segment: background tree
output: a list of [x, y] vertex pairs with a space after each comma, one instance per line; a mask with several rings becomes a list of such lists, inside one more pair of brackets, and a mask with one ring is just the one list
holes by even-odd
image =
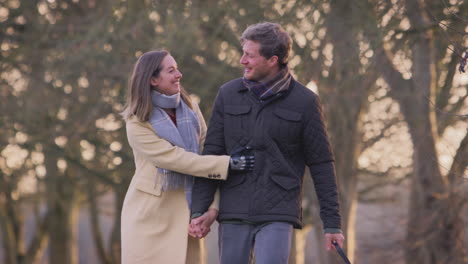
[[[3, 260], [7, 263], [33, 263], [40, 259], [54, 263], [78, 263], [79, 257], [78, 216], [89, 212], [89, 226], [97, 260], [86, 260], [102, 263], [120, 263], [120, 211], [133, 168], [133, 161], [119, 113], [123, 107], [129, 73], [137, 58], [148, 50], [166, 48], [174, 55], [184, 75], [183, 82], [188, 91], [198, 96], [207, 121], [218, 87], [226, 81], [241, 76], [239, 36], [248, 25], [265, 20], [275, 21], [283, 25], [293, 38], [294, 43], [290, 66], [295, 78], [318, 92], [322, 100], [334, 149], [348, 256], [361, 263], [461, 263], [467, 254], [464, 244], [463, 212], [466, 208], [467, 181], [463, 179], [467, 167], [466, 82], [456, 71], [466, 34], [467, 4], [462, 1], [297, 1], [272, 0], [228, 2], [208, 0], [188, 1], [112, 0], [0, 0], [0, 111], [0, 228]], [[405, 193], [408, 183], [412, 185], [407, 228], [394, 224], [392, 228], [408, 230], [407, 242], [396, 242], [392, 252], [406, 250], [406, 259], [392, 259], [379, 249], [385, 241], [372, 241], [367, 243], [376, 256], [372, 259], [356, 245], [364, 243], [356, 232], [364, 223], [357, 222], [356, 207], [365, 202], [381, 207], [390, 201], [398, 207], [398, 199], [384, 194], [389, 185]], [[312, 226], [316, 235], [306, 250], [322, 245], [317, 203], [309, 180], [304, 190], [305, 231]], [[291, 263], [302, 263], [304, 234], [299, 231]], [[326, 255], [320, 248], [317, 263], [339, 263], [336, 254]], [[456, 146], [450, 155], [443, 154], [442, 148], [451, 136]], [[407, 135], [409, 141], [398, 141], [397, 136]], [[391, 160], [397, 154], [400, 161]]]
[[[398, 16], [407, 28], [398, 34], [392, 33], [384, 34], [378, 28], [379, 22], [375, 21], [367, 32], [378, 61], [377, 69], [391, 88], [390, 94], [399, 104], [403, 115], [408, 125], [414, 149], [412, 182], [406, 244], [406, 263], [416, 262], [421, 263], [464, 263], [464, 232], [462, 215], [464, 203], [461, 193], [466, 193], [466, 184], [463, 180], [463, 176], [466, 172], [468, 148], [467, 147], [468, 135], [465, 128], [465, 134], [455, 155], [450, 169], [443, 174], [440, 164], [437, 146], [440, 136], [445, 129], [444, 122], [454, 123], [466, 118], [466, 115], [458, 115], [459, 119], [454, 118], [466, 101], [466, 86], [460, 88], [465, 90], [465, 96], [459, 96], [453, 105], [447, 101], [459, 88], [454, 85], [454, 69], [460, 54], [450, 50], [449, 44], [442, 31], [436, 34], [439, 24], [432, 13], [442, 14], [443, 9], [451, 7], [428, 1], [403, 1], [400, 6], [402, 11]], [[400, 47], [398, 42], [406, 44], [408, 48], [404, 46], [397, 50], [386, 48], [384, 37], [390, 36], [392, 47]], [[409, 66], [404, 62], [398, 65], [394, 60], [398, 52], [410, 62]], [[457, 4], [452, 7], [459, 9], [461, 16], [466, 15], [466, 5]], [[368, 9], [368, 13], [380, 13], [375, 8]], [[444, 63], [447, 52], [451, 59]], [[442, 120], [437, 122], [437, 111]]]

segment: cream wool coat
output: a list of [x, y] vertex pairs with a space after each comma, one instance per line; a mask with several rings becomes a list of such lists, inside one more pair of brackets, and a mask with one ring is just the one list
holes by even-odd
[[[167, 141], [156, 135], [154, 130], [149, 122], [139, 122], [135, 116], [126, 121], [127, 138], [133, 151], [136, 169], [125, 197], [121, 217], [122, 264], [173, 264], [200, 263], [200, 240], [188, 236], [188, 228], [190, 213], [184, 191], [162, 191], [160, 185], [155, 185], [155, 178], [157, 171], [157, 167], [195, 176], [226, 180], [228, 174], [229, 156], [202, 156], [186, 151], [182, 148], [172, 145]], [[201, 129], [200, 139], [200, 146], [203, 146], [206, 133], [206, 125], [198, 106], [193, 106], [198, 115]], [[217, 196], [211, 207], [217, 208], [220, 196]]]

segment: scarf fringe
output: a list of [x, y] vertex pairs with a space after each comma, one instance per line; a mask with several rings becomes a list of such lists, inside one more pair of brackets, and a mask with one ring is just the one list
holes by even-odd
[[186, 189], [194, 184], [193, 183], [193, 176], [179, 173], [159, 168], [158, 167], [158, 172], [156, 176], [155, 185], [160, 185], [163, 191], [177, 190]]
[[[183, 148], [187, 151], [195, 153], [199, 153], [200, 124], [197, 115], [182, 99], [176, 109], [176, 119], [177, 127], [169, 117], [165, 111], [161, 109], [160, 101], [176, 101], [178, 98], [171, 98], [167, 97], [161, 98], [157, 93], [152, 93], [154, 108], [151, 116], [150, 117], [150, 122], [157, 135], [168, 141], [173, 145]], [[187, 200], [190, 205], [191, 191], [194, 181], [193, 176], [167, 170], [159, 167], [155, 177], [155, 186], [160, 185], [163, 191], [178, 190], [185, 190], [187, 195]]]

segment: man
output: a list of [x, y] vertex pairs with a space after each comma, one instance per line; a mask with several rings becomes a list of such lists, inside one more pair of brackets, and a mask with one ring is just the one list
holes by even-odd
[[279, 24], [266, 22], [253, 25], [247, 28], [242, 35], [241, 40], [243, 52], [240, 62], [244, 67], [244, 76], [224, 84], [218, 92], [208, 130], [204, 150], [205, 155], [224, 155], [241, 150], [254, 153], [256, 162], [254, 171], [235, 173], [224, 182], [199, 178], [195, 180], [192, 198], [192, 228], [198, 228], [199, 236], [205, 236], [213, 220], [216, 216], [216, 212], [207, 212], [218, 186], [220, 191], [220, 201], [218, 219], [220, 223], [219, 230], [220, 262], [237, 264], [248, 263], [252, 252], [255, 257], [255, 263], [286, 263], [290, 252], [293, 228], [302, 228], [302, 186], [305, 167], [309, 166], [320, 205], [320, 214], [324, 225], [327, 251], [333, 248], [332, 241], [336, 241], [342, 246], [344, 239], [341, 230], [339, 208], [333, 157], [323, 119], [321, 107], [318, 96], [292, 78], [287, 65], [292, 43], [291, 39]]

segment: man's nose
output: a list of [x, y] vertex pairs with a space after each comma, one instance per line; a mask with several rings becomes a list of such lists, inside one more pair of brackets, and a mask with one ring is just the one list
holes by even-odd
[[240, 60], [240, 63], [244, 65], [245, 64], [247, 64], [247, 59], [246, 61], [245, 56], [242, 56]]

